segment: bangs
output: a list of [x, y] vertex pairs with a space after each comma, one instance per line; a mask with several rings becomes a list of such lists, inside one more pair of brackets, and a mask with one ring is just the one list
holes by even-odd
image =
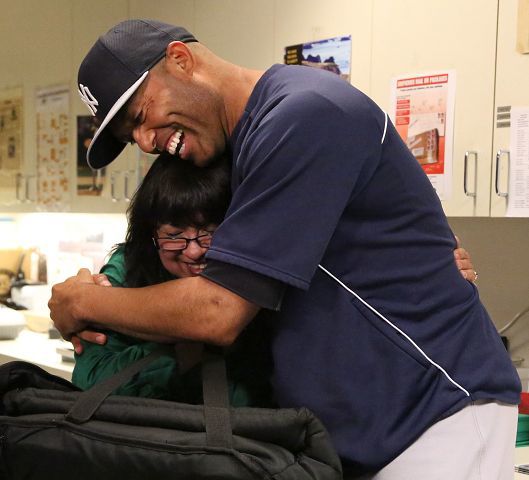
[[212, 196], [207, 192], [201, 191], [200, 186], [195, 185], [189, 189], [182, 189], [177, 192], [169, 190], [170, 195], [163, 195], [161, 190], [153, 203], [151, 212], [156, 219], [156, 224], [170, 224], [176, 226], [204, 226], [213, 223], [218, 224], [223, 220], [226, 205], [216, 196]]

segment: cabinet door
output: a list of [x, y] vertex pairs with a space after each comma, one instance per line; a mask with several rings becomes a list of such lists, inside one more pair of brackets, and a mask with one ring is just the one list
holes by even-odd
[[[70, 210], [74, 212], [101, 213], [124, 213], [128, 205], [127, 199], [132, 194], [125, 189], [126, 175], [135, 168], [136, 150], [128, 147], [121, 155], [102, 171], [92, 173], [86, 166], [85, 158], [78, 159], [77, 156], [85, 156], [76, 148], [72, 148], [72, 160], [71, 176], [72, 200]], [[72, 83], [72, 133], [71, 141], [72, 145], [77, 146], [77, 116], [89, 116], [90, 112], [78, 96], [77, 74], [79, 66], [84, 57], [98, 37], [104, 33], [114, 25], [127, 18], [129, 4], [128, 0], [114, 0], [110, 2], [93, 1], [88, 8], [84, 2], [71, 2], [71, 20], [73, 33], [72, 42], [73, 59], [70, 63]], [[85, 169], [81, 178], [78, 174], [78, 162], [80, 167]], [[83, 184], [84, 188], [78, 188], [78, 184]]]
[[214, 0], [203, 0], [195, 3], [195, 18], [194, 33], [199, 41], [225, 60], [250, 68], [265, 69], [273, 63], [274, 28], [274, 2], [267, 0], [226, 0], [222, 1]]
[[[138, 150], [136, 146], [128, 145], [122, 153], [108, 166], [97, 171], [92, 171], [83, 165], [83, 176], [74, 175], [74, 199], [72, 203], [71, 211], [75, 212], [98, 213], [124, 213], [138, 184]], [[83, 188], [78, 188], [77, 182], [81, 183]]]
[[[452, 184], [451, 197], [443, 201], [443, 207], [448, 216], [489, 216], [493, 104], [496, 33], [497, 0], [398, 0], [374, 0], [373, 21], [373, 44], [371, 78], [371, 95], [383, 109], [389, 108], [390, 88], [391, 79], [401, 75], [443, 70], [455, 70], [457, 79], [453, 145]], [[475, 197], [464, 194], [464, 171], [466, 152], [477, 152], [469, 156], [467, 176], [467, 193], [475, 193]]]
[[[30, 212], [38, 209], [37, 149], [36, 90], [43, 87], [66, 83], [69, 78], [69, 64], [71, 57], [70, 42], [71, 36], [69, 0], [55, 0], [52, 6], [30, 0], [21, 0], [9, 4], [4, 14], [0, 16], [0, 30], [5, 41], [0, 43], [0, 57], [5, 68], [0, 69], [0, 96], [3, 107], [6, 99], [16, 99], [17, 109], [16, 118], [13, 118], [10, 109], [1, 109], [0, 128], [4, 129], [0, 144], [2, 160], [0, 164], [0, 209], [9, 212]], [[5, 129], [12, 129], [15, 123], [19, 123], [20, 129], [15, 128], [8, 135]]]
[[[504, 216], [506, 211], [508, 196], [508, 182], [510, 137], [509, 118], [509, 109], [516, 106], [529, 107], [529, 88], [527, 83], [529, 78], [529, 54], [522, 55], [516, 51], [516, 42], [518, 7], [518, 0], [500, 0], [499, 6], [496, 78], [495, 111], [493, 151], [491, 199], [491, 216]], [[502, 114], [507, 113], [507, 118], [502, 119]]]
[[22, 169], [13, 171], [0, 171], [0, 211], [7, 212], [28, 212], [35, 211], [37, 206], [36, 202], [37, 194], [37, 174], [23, 168]]

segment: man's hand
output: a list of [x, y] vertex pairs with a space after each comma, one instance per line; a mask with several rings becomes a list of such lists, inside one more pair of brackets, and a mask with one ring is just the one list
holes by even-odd
[[92, 274], [86, 269], [81, 269], [76, 276], [68, 278], [67, 280], [52, 287], [52, 296], [48, 302], [48, 306], [50, 310], [50, 316], [58, 330], [64, 339], [71, 340], [72, 336], [85, 329], [87, 325], [86, 319], [80, 318], [76, 313], [76, 308], [79, 297], [80, 287], [84, 284], [95, 284]]
[[465, 279], [471, 282], [476, 282], [478, 275], [472, 264], [470, 256], [468, 252], [463, 248], [461, 246], [459, 238], [456, 235], [457, 247], [454, 251], [454, 256], [456, 264], [462, 275]]

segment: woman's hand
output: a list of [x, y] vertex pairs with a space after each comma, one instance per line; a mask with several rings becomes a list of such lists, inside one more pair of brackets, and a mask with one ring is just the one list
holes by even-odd
[[459, 238], [456, 235], [457, 247], [454, 251], [454, 256], [456, 264], [462, 275], [465, 279], [473, 283], [478, 279], [478, 274], [474, 268], [471, 260], [470, 255], [461, 245]]

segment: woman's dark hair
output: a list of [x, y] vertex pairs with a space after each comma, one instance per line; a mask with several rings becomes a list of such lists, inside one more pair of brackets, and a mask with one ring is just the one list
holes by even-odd
[[128, 227], [124, 249], [126, 272], [126, 284], [130, 287], [139, 287], [163, 282], [172, 278], [162, 265], [156, 248], [152, 240], [158, 227], [164, 223], [179, 227], [191, 225], [201, 228], [211, 224], [220, 224], [223, 219], [230, 200], [230, 181], [229, 162], [222, 158], [205, 167], [199, 167], [167, 154], [161, 154], [154, 162], [134, 196], [127, 211]]

